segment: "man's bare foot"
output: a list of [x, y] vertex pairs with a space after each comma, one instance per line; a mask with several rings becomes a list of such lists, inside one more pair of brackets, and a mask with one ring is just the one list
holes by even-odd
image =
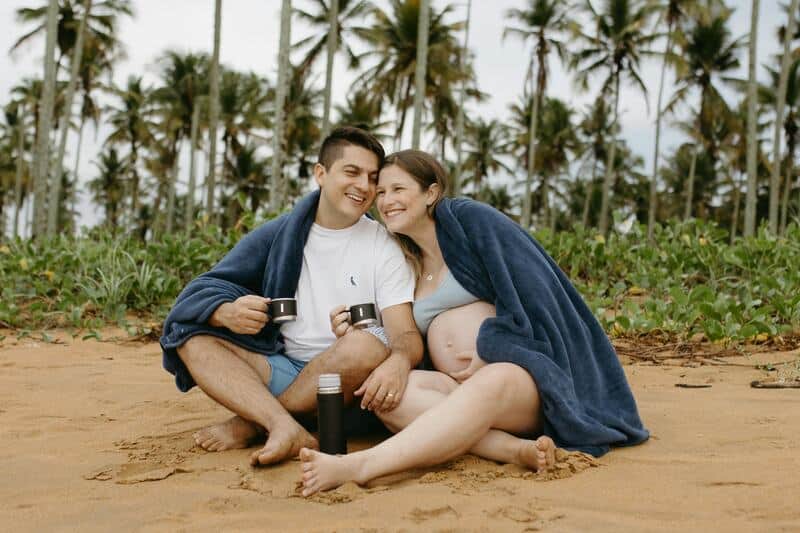
[[221, 451], [225, 450], [246, 448], [256, 440], [264, 435], [264, 431], [261, 427], [238, 416], [235, 416], [225, 422], [207, 427], [193, 434], [193, 436], [197, 445], [208, 451]]
[[318, 442], [309, 433], [292, 418], [287, 418], [286, 420], [278, 422], [271, 429], [264, 447], [251, 455], [251, 464], [255, 466], [273, 464], [297, 456], [301, 448], [318, 448]]
[[542, 436], [535, 440], [523, 440], [518, 453], [518, 463], [529, 468], [534, 471], [546, 470], [553, 466], [555, 459], [555, 445], [552, 439], [546, 436]]
[[348, 481], [354, 481], [361, 484], [369, 480], [361, 479], [360, 470], [362, 463], [359, 453], [340, 456], [330, 455], [303, 447], [300, 452], [303, 489], [301, 494], [306, 498], [318, 492], [333, 489]]

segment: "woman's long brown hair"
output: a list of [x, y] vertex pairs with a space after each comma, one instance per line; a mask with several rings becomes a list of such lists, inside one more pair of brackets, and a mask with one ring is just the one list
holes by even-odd
[[[427, 209], [429, 217], [434, 218], [435, 208], [448, 191], [448, 176], [441, 164], [431, 155], [423, 151], [410, 149], [393, 153], [386, 157], [381, 169], [396, 165], [409, 174], [420, 186], [423, 192], [428, 190], [434, 184], [439, 184], [439, 195]], [[407, 260], [411, 265], [415, 273], [415, 281], [418, 281], [422, 273], [422, 253], [420, 248], [410, 237], [400, 234], [392, 234], [398, 241]]]

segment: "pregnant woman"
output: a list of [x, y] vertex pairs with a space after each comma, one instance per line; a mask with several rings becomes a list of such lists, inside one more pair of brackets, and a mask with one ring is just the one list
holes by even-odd
[[[552, 465], [555, 445], [601, 456], [614, 446], [639, 444], [648, 438], [620, 364], [608, 339], [586, 304], [557, 265], [526, 231], [495, 209], [469, 199], [445, 199], [446, 172], [430, 154], [409, 149], [387, 157], [379, 176], [377, 206], [389, 230], [397, 236], [418, 276], [414, 314], [421, 331], [426, 337], [429, 356], [437, 371], [411, 371], [405, 391], [381, 391], [377, 394], [398, 399], [397, 408], [377, 412], [389, 428], [399, 432], [376, 447], [344, 456], [330, 456], [307, 448], [300, 451], [304, 496], [353, 480], [359, 483], [407, 469], [441, 463], [467, 452], [500, 462], [521, 464], [535, 470]], [[347, 334], [346, 315], [334, 315], [331, 323], [337, 335]]]

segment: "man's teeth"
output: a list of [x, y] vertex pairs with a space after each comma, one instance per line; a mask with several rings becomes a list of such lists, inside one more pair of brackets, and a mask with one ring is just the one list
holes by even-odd
[[347, 197], [359, 203], [363, 202], [365, 199], [366, 198], [350, 194], [346, 194]]

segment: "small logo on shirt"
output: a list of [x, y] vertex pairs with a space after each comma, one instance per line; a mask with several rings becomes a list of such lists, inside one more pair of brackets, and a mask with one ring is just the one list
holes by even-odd
[[358, 281], [355, 275], [351, 274], [350, 276], [349, 274], [349, 281], [350, 285], [354, 287], [358, 287]]

